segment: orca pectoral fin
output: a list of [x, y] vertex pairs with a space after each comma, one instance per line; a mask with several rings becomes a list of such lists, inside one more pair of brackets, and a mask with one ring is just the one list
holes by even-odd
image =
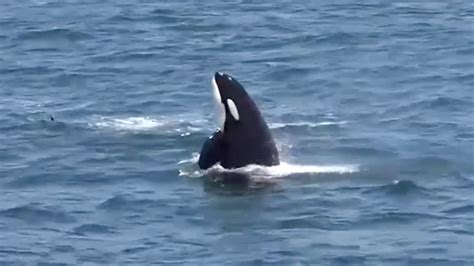
[[217, 131], [210, 137], [209, 137], [203, 145], [200, 154], [198, 165], [201, 169], [207, 169], [215, 164], [220, 161], [222, 145], [223, 135], [221, 131]]

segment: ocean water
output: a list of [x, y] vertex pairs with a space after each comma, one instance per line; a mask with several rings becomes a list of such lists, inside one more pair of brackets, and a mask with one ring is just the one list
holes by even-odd
[[[194, 1], [4, 0], [0, 7], [0, 265], [452, 265], [474, 265], [474, 1], [399, 0], [342, 1]], [[220, 70], [231, 74], [241, 82], [263, 112], [280, 150], [282, 165], [273, 167], [250, 166], [235, 170], [253, 177], [249, 184], [228, 184], [213, 178], [225, 170], [216, 167], [205, 173], [195, 165], [202, 144], [215, 128], [210, 82], [214, 72]]]

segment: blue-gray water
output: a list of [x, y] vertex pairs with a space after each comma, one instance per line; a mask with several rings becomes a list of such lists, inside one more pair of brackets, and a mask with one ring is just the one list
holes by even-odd
[[[474, 59], [474, 4], [470, 1], [353, 1], [154, 1], [5, 0], [0, 7], [0, 265], [103, 265], [148, 264], [204, 265], [474, 265]], [[220, 69], [238, 78], [259, 105], [275, 137], [284, 164], [278, 167], [242, 170], [261, 180], [244, 187], [213, 182], [194, 165], [201, 145], [215, 128], [210, 87], [211, 76]]]

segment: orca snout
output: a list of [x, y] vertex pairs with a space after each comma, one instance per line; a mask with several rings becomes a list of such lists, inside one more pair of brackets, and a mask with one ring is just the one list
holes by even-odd
[[229, 75], [223, 72], [219, 71], [214, 73], [214, 80], [217, 86], [221, 92], [226, 91], [235, 87], [236, 87], [236, 80]]
[[224, 77], [226, 74], [225, 73], [221, 71], [216, 71], [214, 75], [216, 79]]
[[216, 73], [215, 71], [214, 78], [215, 80], [218, 85], [221, 84], [227, 80], [229, 76], [223, 72], [219, 71], [217, 71]]

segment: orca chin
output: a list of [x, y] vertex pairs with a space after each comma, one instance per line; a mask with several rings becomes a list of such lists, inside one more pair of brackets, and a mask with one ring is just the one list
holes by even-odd
[[206, 169], [217, 163], [228, 169], [242, 167], [251, 164], [270, 166], [279, 164], [279, 155], [274, 140], [268, 127], [260, 111], [255, 103], [247, 93], [243, 86], [237, 80], [231, 76], [222, 72], [216, 72], [213, 77], [211, 84], [213, 97], [217, 111], [217, 120], [219, 129], [210, 136], [205, 142], [202, 147], [199, 159], [198, 164], [201, 169]]

